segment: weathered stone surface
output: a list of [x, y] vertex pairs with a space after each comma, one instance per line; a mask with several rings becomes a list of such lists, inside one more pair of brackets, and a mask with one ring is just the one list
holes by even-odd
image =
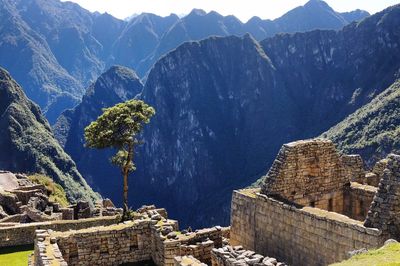
[[20, 213], [19, 208], [17, 203], [19, 202], [18, 197], [15, 195], [8, 192], [0, 192], [0, 204], [6, 212], [6, 213], [11, 215]]
[[0, 247], [8, 247], [12, 246], [25, 245], [34, 243], [35, 233], [35, 229], [50, 229], [58, 231], [62, 231], [75, 230], [97, 226], [109, 225], [117, 223], [120, 219], [117, 217], [102, 217], [79, 220], [65, 221], [51, 221], [35, 223], [31, 223], [19, 224], [21, 220], [25, 219], [26, 214], [18, 214], [13, 216], [10, 216], [10, 218], [15, 217], [15, 219], [18, 224], [6, 224], [8, 225], [0, 228]]
[[[127, 262], [140, 262], [152, 259], [158, 265], [172, 266], [177, 263], [189, 263], [187, 259], [192, 258], [190, 263], [200, 263], [197, 265], [211, 264], [211, 249], [222, 247], [222, 237], [227, 234], [228, 228], [212, 228], [202, 229], [194, 233], [181, 234], [178, 230], [178, 222], [164, 218], [158, 221], [149, 219], [159, 211], [154, 207], [148, 206], [140, 210], [140, 215], [134, 220], [115, 225], [98, 227], [66, 232], [49, 232], [37, 230], [35, 246], [35, 265], [40, 265], [46, 261], [51, 260], [60, 262], [64, 261], [70, 265], [98, 265], [101, 261], [101, 265], [117, 265]], [[163, 233], [168, 232], [172, 230], [169, 234], [174, 235], [169, 240]], [[177, 256], [189, 256], [185, 259], [176, 259]], [[165, 213], [165, 209], [160, 211]], [[59, 258], [55, 254], [60, 254]]]
[[371, 207], [365, 222], [365, 226], [381, 229], [388, 238], [400, 239], [400, 220], [398, 216], [400, 212], [400, 156], [398, 155], [390, 154], [387, 159], [387, 164], [379, 184], [378, 190], [371, 205]]
[[[265, 257], [263, 255], [257, 254], [254, 251], [244, 250], [242, 246], [225, 246], [225, 247], [212, 250], [212, 266], [222, 266], [245, 265], [266, 266], [277, 265], [278, 261], [275, 258]], [[286, 264], [281, 262], [280, 265], [284, 266]]]
[[234, 191], [232, 202], [230, 241], [232, 245], [241, 245], [245, 248], [273, 257], [292, 265], [327, 265], [348, 258], [348, 252], [363, 248], [376, 248], [382, 245], [385, 240], [380, 230], [364, 227], [361, 222], [352, 219], [340, 214], [310, 207], [300, 208], [282, 202], [252, 190]]
[[334, 210], [339, 212], [343, 212], [343, 187], [350, 182], [348, 175], [340, 156], [334, 145], [331, 141], [322, 139], [314, 139], [289, 143], [283, 145], [274, 162], [266, 176], [264, 182], [262, 189], [262, 193], [271, 196], [278, 196], [305, 206], [316, 206], [328, 210]]

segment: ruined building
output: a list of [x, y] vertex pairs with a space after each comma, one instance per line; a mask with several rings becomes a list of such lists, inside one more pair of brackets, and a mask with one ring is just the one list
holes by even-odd
[[386, 239], [392, 238], [400, 240], [400, 155], [389, 155], [387, 159], [378, 163], [369, 174], [364, 169], [362, 159], [356, 155], [340, 155], [330, 140], [316, 139], [295, 142], [283, 145], [277, 157], [265, 178], [261, 189], [247, 189], [234, 191], [232, 202], [230, 244], [235, 245], [242, 245], [247, 249], [272, 256], [291, 265], [326, 265], [346, 259], [349, 252], [364, 248], [376, 248], [382, 246]]
[[[62, 230], [59, 225], [47, 225], [46, 230], [36, 230], [35, 251], [30, 260], [30, 265], [119, 265], [123, 263], [152, 261], [157, 265], [177, 266], [190, 265], [239, 266], [325, 265], [347, 259], [351, 251], [381, 247], [388, 238], [400, 239], [400, 156], [390, 154], [387, 159], [378, 162], [370, 172], [365, 171], [362, 159], [357, 155], [341, 155], [330, 140], [316, 139], [295, 142], [283, 145], [271, 168], [265, 177], [262, 188], [237, 190], [233, 192], [231, 218], [231, 228], [214, 227], [193, 232], [186, 230], [180, 231], [177, 222], [168, 218], [165, 210], [148, 207], [139, 209], [132, 221], [116, 224], [108, 224], [110, 220], [82, 221], [78, 224], [74, 224], [75, 230]], [[14, 235], [18, 236], [27, 231], [25, 227], [22, 232]], [[21, 239], [14, 237], [13, 244]], [[95, 222], [98, 226], [89, 226]]]

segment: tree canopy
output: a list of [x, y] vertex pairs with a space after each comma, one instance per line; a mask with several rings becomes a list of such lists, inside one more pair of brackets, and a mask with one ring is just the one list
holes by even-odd
[[120, 167], [124, 180], [124, 192], [123, 196], [124, 202], [124, 218], [127, 219], [128, 203], [128, 174], [136, 169], [133, 161], [134, 151], [134, 146], [140, 144], [137, 135], [142, 131], [144, 124], [150, 123], [150, 119], [155, 113], [155, 109], [140, 100], [130, 100], [125, 102], [103, 110], [103, 114], [100, 116], [85, 129], [86, 147], [101, 149], [108, 148], [113, 148], [118, 151], [111, 159], [112, 163]]

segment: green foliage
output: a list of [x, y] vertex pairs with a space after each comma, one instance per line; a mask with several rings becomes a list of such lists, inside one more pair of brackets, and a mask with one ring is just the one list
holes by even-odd
[[40, 173], [50, 177], [64, 188], [69, 200], [74, 201], [80, 199], [87, 200], [92, 203], [100, 197], [87, 185], [85, 180], [78, 171], [75, 164], [56, 141], [48, 123], [38, 107], [26, 97], [22, 89], [12, 78], [6, 71], [0, 68], [0, 89], [1, 108], [4, 108], [2, 118], [0, 121], [0, 132], [2, 136], [0, 143], [3, 158], [9, 158], [2, 161], [3, 167], [11, 171], [29, 173]]
[[128, 167], [130, 171], [136, 170], [132, 160], [128, 160], [130, 147], [140, 143], [135, 136], [142, 130], [144, 124], [150, 123], [150, 118], [155, 114], [155, 110], [144, 102], [139, 100], [131, 100], [118, 104], [112, 107], [104, 109], [103, 114], [95, 121], [85, 128], [85, 137], [87, 147], [100, 149], [109, 148], [114, 148], [118, 150], [115, 156], [111, 160], [112, 163], [120, 167]]
[[125, 150], [119, 150], [111, 159], [111, 163], [120, 167], [122, 167], [126, 166], [129, 170], [129, 172], [137, 170], [136, 169], [136, 168], [133, 162], [134, 161], [129, 160], [129, 152]]
[[61, 204], [61, 206], [65, 207], [69, 205], [70, 205], [65, 192], [62, 186], [56, 183], [49, 177], [44, 175], [38, 174], [33, 174], [35, 175], [28, 176], [28, 179], [35, 183], [44, 185], [46, 188], [49, 194], [48, 195], [50, 200], [57, 203]]
[[98, 117], [96, 121], [92, 122], [89, 126], [85, 128], [86, 147], [101, 149], [108, 148], [112, 148], [117, 149], [117, 153], [111, 158], [111, 162], [121, 168], [124, 182], [123, 197], [123, 210], [124, 208], [123, 220], [127, 220], [131, 219], [128, 207], [128, 174], [136, 169], [133, 160], [134, 150], [134, 146], [140, 144], [137, 135], [141, 132], [143, 125], [149, 123], [151, 117], [155, 114], [155, 110], [150, 106], [140, 100], [129, 100], [123, 103], [120, 103], [112, 107], [104, 109], [102, 115]]
[[396, 243], [386, 245], [381, 248], [367, 252], [367, 253], [354, 256], [348, 260], [340, 263], [334, 264], [331, 266], [361, 266], [368, 265], [385, 266], [389, 266], [400, 265], [400, 244]]
[[360, 153], [370, 166], [378, 160], [386, 157], [388, 153], [394, 152], [396, 153], [400, 152], [400, 81], [396, 81], [395, 83], [369, 103], [352, 114], [322, 135], [322, 137], [328, 138], [334, 141], [341, 150], [346, 153]]
[[88, 147], [101, 149], [106, 148], [120, 148], [130, 142], [135, 141], [135, 135], [139, 133], [142, 129], [144, 124], [149, 123], [150, 119], [155, 113], [154, 109], [140, 100], [131, 100], [118, 104], [112, 107], [104, 109], [103, 114], [95, 121], [90, 124], [85, 130], [85, 136]]

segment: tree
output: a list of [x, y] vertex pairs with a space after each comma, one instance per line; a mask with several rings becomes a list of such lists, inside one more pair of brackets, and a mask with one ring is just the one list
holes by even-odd
[[130, 100], [121, 103], [109, 108], [103, 109], [103, 114], [95, 121], [85, 128], [85, 132], [86, 146], [92, 148], [100, 149], [109, 148], [113, 148], [117, 150], [116, 154], [111, 158], [111, 162], [120, 168], [123, 176], [123, 220], [128, 219], [128, 174], [136, 169], [134, 162], [134, 148], [141, 143], [136, 136], [142, 131], [143, 125], [149, 123], [151, 118], [155, 113], [155, 109], [140, 100]]

